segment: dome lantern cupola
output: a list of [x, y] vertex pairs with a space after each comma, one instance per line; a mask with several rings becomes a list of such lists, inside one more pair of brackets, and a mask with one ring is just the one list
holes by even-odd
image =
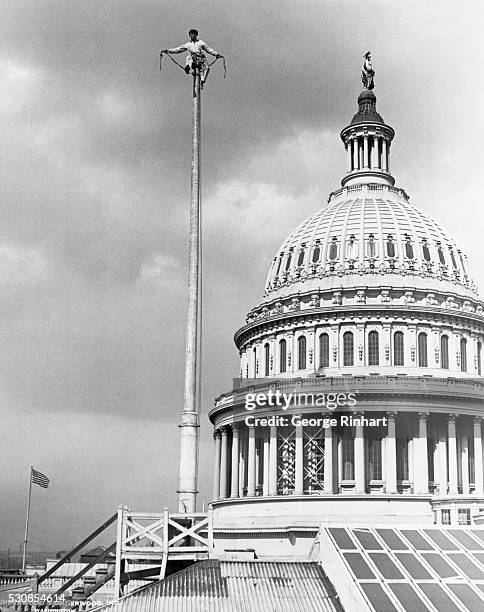
[[349, 125], [342, 130], [341, 137], [347, 151], [348, 167], [347, 173], [340, 183], [344, 186], [374, 183], [393, 186], [395, 181], [390, 172], [389, 156], [391, 143], [395, 134], [393, 128], [385, 123], [383, 119], [376, 109], [376, 97], [372, 90], [374, 70], [370, 81], [363, 79], [365, 88], [358, 97], [358, 110]]

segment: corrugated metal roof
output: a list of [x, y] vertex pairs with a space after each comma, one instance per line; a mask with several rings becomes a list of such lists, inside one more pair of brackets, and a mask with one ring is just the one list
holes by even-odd
[[112, 602], [98, 609], [120, 612], [335, 612], [344, 612], [342, 607], [332, 586], [320, 565], [313, 562], [247, 561], [226, 561], [210, 560], [196, 563], [185, 570], [169, 576], [163, 580], [128, 595], [119, 601]]

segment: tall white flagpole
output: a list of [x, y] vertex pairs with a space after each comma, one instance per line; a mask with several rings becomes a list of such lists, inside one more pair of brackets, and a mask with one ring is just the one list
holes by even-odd
[[25, 529], [25, 534], [23, 546], [23, 550], [22, 569], [25, 573], [26, 561], [26, 556], [28, 537], [29, 522], [30, 512], [31, 499], [32, 485], [32, 474], [33, 466], [30, 466], [29, 489], [28, 501], [26, 518]]
[[199, 360], [200, 342], [200, 212], [201, 205], [200, 188], [200, 137], [201, 103], [200, 71], [197, 66], [194, 72], [193, 95], [192, 155], [189, 254], [188, 302], [186, 337], [186, 351], [184, 407], [180, 426], [181, 432], [179, 486], [179, 511], [191, 513], [196, 511], [196, 501], [198, 490], [198, 471], [199, 411], [198, 400], [200, 389], [200, 364]]

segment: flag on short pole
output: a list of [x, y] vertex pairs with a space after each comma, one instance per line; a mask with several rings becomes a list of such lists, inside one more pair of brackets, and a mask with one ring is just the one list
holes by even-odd
[[32, 468], [31, 481], [33, 483], [38, 485], [43, 488], [48, 488], [49, 482], [50, 482], [49, 478], [42, 473]]

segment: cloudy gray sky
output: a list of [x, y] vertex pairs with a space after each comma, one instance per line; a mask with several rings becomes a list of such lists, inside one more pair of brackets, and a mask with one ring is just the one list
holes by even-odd
[[[179, 434], [177, 424], [182, 403], [191, 123], [190, 80], [166, 58], [159, 73], [159, 49], [185, 42], [187, 29], [197, 26], [203, 39], [227, 56], [227, 79], [216, 63], [203, 97], [204, 302], [204, 415], [239, 370], [231, 335], [244, 322], [246, 312], [260, 300], [268, 266], [278, 246], [294, 226], [325, 203], [328, 192], [337, 188], [345, 169], [345, 153], [338, 134], [356, 110], [362, 52], [373, 50], [379, 111], [397, 132], [392, 151], [392, 168], [398, 185], [406, 188], [413, 202], [451, 229], [473, 263], [474, 277], [484, 287], [482, 185], [484, 132], [482, 118], [482, 18], [480, 1], [414, 1], [213, 0], [191, 3], [139, 0], [3, 0], [0, 27], [0, 328], [0, 549], [21, 546], [30, 464], [51, 477], [50, 489], [34, 488], [30, 540], [53, 550], [73, 544], [113, 512], [120, 502], [140, 511], [176, 505]], [[202, 416], [201, 500], [210, 497], [211, 433], [206, 417]]]

